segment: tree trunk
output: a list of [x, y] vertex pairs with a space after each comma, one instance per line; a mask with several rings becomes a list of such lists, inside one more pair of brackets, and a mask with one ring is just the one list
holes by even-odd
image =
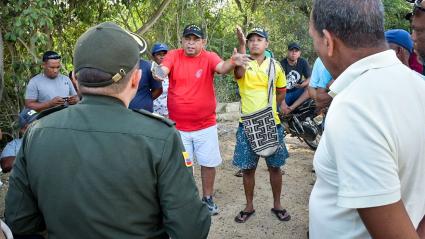
[[163, 0], [159, 7], [149, 20], [141, 27], [136, 31], [136, 33], [142, 35], [148, 31], [156, 22], [161, 16], [171, 1], [172, 0]]
[[0, 31], [0, 102], [1, 102], [4, 85], [4, 81], [3, 79], [4, 73], [4, 48], [2, 35], [1, 28]]

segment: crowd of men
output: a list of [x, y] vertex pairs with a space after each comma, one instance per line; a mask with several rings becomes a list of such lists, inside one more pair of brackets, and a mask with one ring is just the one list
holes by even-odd
[[[413, 0], [413, 11], [406, 17], [411, 21], [412, 34], [400, 29], [384, 30], [384, 8], [381, 0], [314, 0], [309, 24], [309, 33], [318, 56], [311, 71], [307, 61], [301, 57], [301, 46], [296, 43], [288, 44], [288, 56], [279, 63], [269, 54], [269, 34], [264, 28], [256, 27], [245, 34], [237, 27], [236, 36], [239, 46], [227, 61], [206, 48], [206, 33], [196, 24], [187, 25], [182, 32], [180, 49], [169, 49], [165, 43], [155, 43], [151, 50], [152, 62], [139, 58], [146, 46], [142, 39], [111, 22], [102, 23], [90, 28], [78, 38], [74, 51], [74, 69], [68, 77], [59, 73], [61, 56], [53, 51], [46, 51], [42, 58], [43, 71], [29, 81], [25, 95], [25, 107], [19, 115], [19, 125], [23, 137], [10, 142], [2, 152], [0, 161], [3, 172], [11, 171], [5, 206], [5, 220], [16, 238], [40, 238], [47, 233], [49, 238], [207, 238], [212, 217], [221, 211], [213, 198], [216, 169], [222, 162], [219, 146], [215, 111], [214, 74], [234, 73], [241, 99], [241, 115], [249, 116], [270, 107], [271, 133], [277, 136], [274, 150], [266, 156], [260, 155], [254, 146], [246, 122], [242, 117], [237, 130], [233, 164], [242, 171], [246, 205], [234, 218], [236, 223], [245, 223], [255, 214], [254, 199], [255, 174], [259, 158], [264, 157], [268, 168], [273, 199], [272, 213], [280, 222], [292, 219], [289, 210], [282, 207], [282, 168], [289, 156], [284, 139], [285, 135], [278, 114], [289, 114], [309, 98], [315, 99], [318, 111], [327, 110], [324, 132], [313, 161], [317, 177], [309, 202], [309, 238], [425, 238], [425, 196], [422, 192], [425, 179], [425, 133], [421, 119], [425, 118], [425, 80], [421, 61], [425, 60], [425, 1]], [[201, 166], [201, 199], [193, 177], [194, 160]]]

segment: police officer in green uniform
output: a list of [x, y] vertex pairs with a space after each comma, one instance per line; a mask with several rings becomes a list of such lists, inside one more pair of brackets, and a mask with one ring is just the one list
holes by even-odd
[[25, 135], [12, 172], [9, 189], [6, 199], [5, 212], [6, 221], [15, 235], [25, 235], [36, 234], [47, 230], [49, 239], [83, 238], [87, 239], [110, 238], [171, 238], [175, 239], [206, 238], [210, 228], [210, 217], [206, 206], [202, 204], [192, 175], [191, 162], [185, 158], [184, 148], [172, 122], [152, 115], [146, 112], [135, 112], [128, 109], [129, 103], [136, 93], [141, 73], [138, 66], [140, 46], [133, 36], [115, 24], [106, 22], [91, 28], [78, 39], [74, 53], [74, 64], [76, 75], [83, 98], [79, 104], [47, 115], [35, 122]]

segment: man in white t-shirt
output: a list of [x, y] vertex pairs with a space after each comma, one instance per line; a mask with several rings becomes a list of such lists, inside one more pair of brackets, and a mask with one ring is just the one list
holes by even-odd
[[76, 104], [79, 100], [77, 93], [71, 81], [67, 76], [60, 74], [61, 62], [61, 56], [57, 53], [53, 51], [47, 51], [43, 54], [42, 61], [43, 72], [33, 77], [28, 83], [25, 94], [25, 106], [38, 112], [50, 108], [61, 105], [71, 105]]
[[[394, 52], [388, 48], [384, 35], [384, 9], [381, 0], [344, 0], [315, 0], [310, 22], [310, 34], [313, 38], [314, 48], [335, 80], [329, 90], [333, 100], [327, 115], [325, 130], [314, 158], [314, 167], [316, 171], [317, 179], [310, 197], [309, 208], [309, 222], [310, 238], [418, 238], [419, 225], [425, 214], [425, 195], [424, 191], [425, 179], [425, 133], [423, 122], [425, 115], [425, 83], [420, 76], [401, 63]], [[400, 85], [401, 80], [409, 83]]]

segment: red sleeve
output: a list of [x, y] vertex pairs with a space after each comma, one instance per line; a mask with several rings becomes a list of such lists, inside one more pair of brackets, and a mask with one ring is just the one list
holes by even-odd
[[214, 73], [216, 67], [219, 63], [223, 61], [215, 52], [207, 52], [209, 53], [208, 56], [210, 64], [210, 66], [213, 68], [211, 69]]
[[177, 50], [170, 50], [166, 55], [161, 65], [167, 67], [170, 71], [171, 72], [176, 58], [178, 53]]

